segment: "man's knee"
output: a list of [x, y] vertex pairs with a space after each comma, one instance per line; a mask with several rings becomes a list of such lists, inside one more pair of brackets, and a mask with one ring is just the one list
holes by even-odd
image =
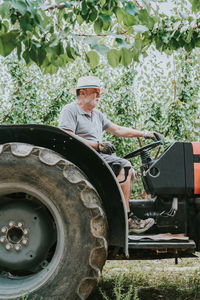
[[117, 177], [120, 182], [123, 178], [123, 181], [132, 181], [130, 182], [134, 181], [135, 176], [135, 172], [130, 162], [127, 162], [127, 163], [121, 170], [118, 176]]
[[133, 168], [131, 163], [128, 161], [127, 162], [127, 163], [124, 168], [127, 168], [125, 167], [129, 168], [129, 170], [128, 177], [132, 180], [134, 180], [135, 176], [135, 172]]

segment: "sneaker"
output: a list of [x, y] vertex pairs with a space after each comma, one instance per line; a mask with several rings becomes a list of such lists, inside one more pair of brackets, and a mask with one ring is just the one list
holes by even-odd
[[133, 215], [131, 215], [128, 220], [129, 231], [129, 235], [130, 233], [134, 233], [139, 234], [144, 232], [151, 228], [155, 223], [155, 220], [153, 218], [149, 218], [144, 220], [140, 219]]

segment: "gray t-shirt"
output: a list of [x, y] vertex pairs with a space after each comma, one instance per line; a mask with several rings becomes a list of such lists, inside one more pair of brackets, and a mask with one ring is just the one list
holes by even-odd
[[99, 111], [95, 109], [92, 112], [92, 116], [90, 116], [80, 108], [80, 106], [75, 102], [68, 104], [62, 109], [59, 120], [59, 126], [63, 129], [67, 129], [72, 131], [79, 136], [88, 140], [97, 141], [102, 142], [102, 139], [103, 131], [108, 128], [111, 124], [111, 122]]

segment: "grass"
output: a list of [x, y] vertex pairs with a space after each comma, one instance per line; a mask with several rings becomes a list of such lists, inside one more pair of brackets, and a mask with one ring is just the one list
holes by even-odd
[[178, 265], [175, 265], [174, 260], [170, 259], [149, 261], [107, 261], [107, 262], [103, 270], [102, 278], [97, 288], [87, 300], [200, 300], [200, 255], [198, 258], [180, 259]]

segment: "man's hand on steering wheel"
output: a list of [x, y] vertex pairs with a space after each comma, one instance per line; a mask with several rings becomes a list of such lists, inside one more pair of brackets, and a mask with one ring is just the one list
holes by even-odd
[[144, 131], [143, 137], [147, 139], [153, 139], [155, 141], [162, 141], [162, 135], [161, 134], [156, 132], [152, 132]]

